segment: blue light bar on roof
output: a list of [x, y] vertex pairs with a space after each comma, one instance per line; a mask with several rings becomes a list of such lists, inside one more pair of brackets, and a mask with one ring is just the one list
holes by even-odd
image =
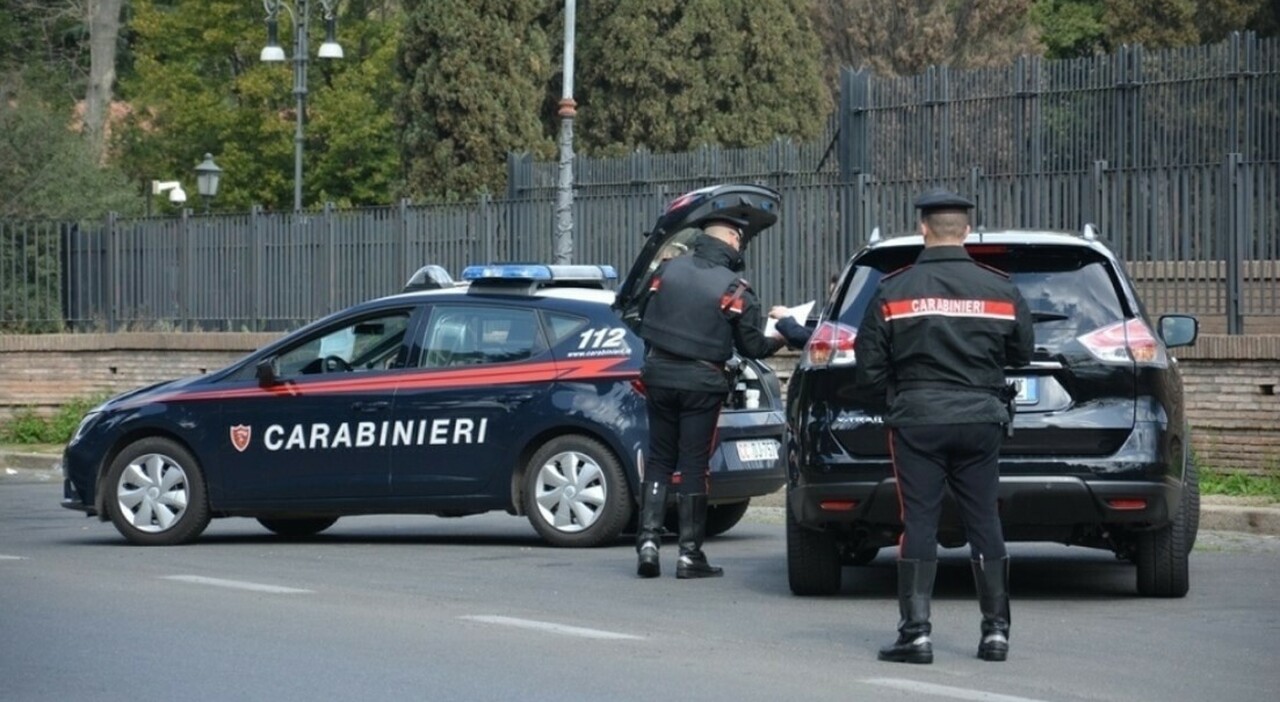
[[469, 281], [492, 280], [518, 280], [549, 281], [553, 279], [552, 271], [548, 266], [535, 264], [494, 264], [488, 265], [467, 266], [462, 273], [462, 279]]
[[593, 281], [614, 280], [618, 278], [616, 269], [609, 265], [554, 265], [532, 264], [491, 264], [470, 266], [463, 270], [462, 279], [470, 281]]

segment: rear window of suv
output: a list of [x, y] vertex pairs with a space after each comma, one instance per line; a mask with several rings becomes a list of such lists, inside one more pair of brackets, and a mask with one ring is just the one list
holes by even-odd
[[[978, 245], [970, 247], [970, 254], [978, 261], [1008, 273], [1028, 304], [1035, 322], [1036, 346], [1051, 352], [1080, 335], [1125, 319], [1126, 314], [1116, 287], [1116, 280], [1109, 262], [1099, 254], [1084, 247]], [[854, 328], [858, 326], [881, 278], [888, 273], [912, 263], [920, 251], [919, 247], [892, 246], [870, 251], [858, 260], [848, 289], [841, 301], [839, 322]]]

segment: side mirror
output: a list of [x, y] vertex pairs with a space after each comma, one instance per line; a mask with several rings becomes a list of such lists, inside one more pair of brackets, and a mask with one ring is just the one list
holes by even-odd
[[279, 383], [279, 374], [276, 359], [273, 357], [260, 360], [256, 366], [256, 377], [260, 385], [265, 386], [271, 386]]
[[1186, 315], [1164, 315], [1159, 318], [1159, 333], [1167, 348], [1192, 345], [1198, 335], [1198, 320], [1194, 317]]

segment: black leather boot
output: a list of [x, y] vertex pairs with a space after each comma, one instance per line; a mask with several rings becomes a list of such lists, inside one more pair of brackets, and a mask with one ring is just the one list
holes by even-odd
[[677, 506], [679, 522], [679, 557], [677, 563], [676, 577], [680, 579], [719, 577], [723, 575], [723, 569], [709, 564], [701, 548], [706, 532], [707, 494], [677, 494]]
[[1008, 589], [1009, 569], [1009, 557], [996, 560], [975, 560], [971, 562], [982, 615], [981, 636], [977, 657], [986, 661], [1005, 661], [1008, 655], [1011, 618]]
[[658, 577], [661, 571], [660, 567], [659, 552], [665, 513], [667, 486], [653, 481], [641, 483], [641, 505], [638, 523], [636, 546], [638, 557], [637, 573], [639, 577], [646, 578]]
[[899, 559], [898, 564], [898, 590], [900, 610], [899, 635], [894, 643], [879, 650], [878, 658], [884, 661], [929, 664], [933, 662], [930, 615], [930, 601], [936, 573], [936, 560], [923, 561], [919, 560]]

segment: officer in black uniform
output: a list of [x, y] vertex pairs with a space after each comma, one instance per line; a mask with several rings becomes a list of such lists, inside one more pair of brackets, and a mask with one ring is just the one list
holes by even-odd
[[1004, 368], [1030, 363], [1034, 339], [1029, 308], [1006, 274], [973, 261], [962, 245], [970, 231], [968, 213], [974, 203], [953, 193], [935, 189], [916, 200], [925, 247], [914, 264], [884, 277], [868, 307], [856, 339], [858, 385], [887, 400], [890, 445], [904, 527], [899, 547], [898, 584], [901, 617], [897, 642], [880, 650], [880, 660], [917, 663], [932, 663], [930, 600], [936, 571], [937, 527], [946, 484], [950, 484], [966, 529], [982, 617], [979, 657], [990, 662], [1006, 660], [1009, 634], [1008, 562], [997, 505], [998, 473], [997, 457], [1006, 426], [1012, 421]]
[[741, 251], [747, 220], [719, 214], [702, 222], [703, 233], [695, 239], [693, 253], [666, 260], [653, 275], [647, 296], [642, 304], [640, 334], [648, 346], [641, 378], [646, 390], [651, 445], [644, 476], [637, 543], [639, 576], [648, 578], [660, 575], [659, 550], [667, 490], [675, 487], [679, 525], [677, 578], [721, 577], [723, 570], [709, 564], [701, 548], [705, 536], [710, 455], [714, 452], [719, 411], [730, 387], [725, 365], [736, 349], [743, 357], [760, 358], [774, 353], [782, 344], [763, 335], [761, 307], [747, 282], [738, 276], [744, 267]]

